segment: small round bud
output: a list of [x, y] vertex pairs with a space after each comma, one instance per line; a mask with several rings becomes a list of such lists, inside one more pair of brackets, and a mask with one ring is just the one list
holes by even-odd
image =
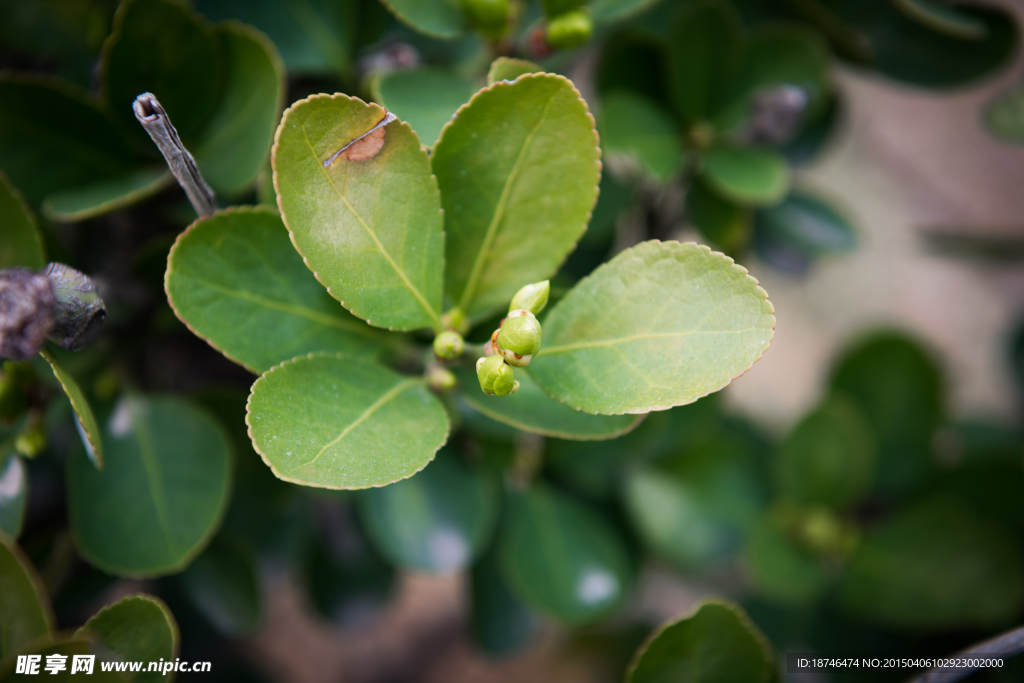
[[510, 312], [517, 309], [522, 309], [530, 312], [535, 315], [539, 314], [544, 308], [548, 302], [550, 291], [550, 284], [548, 280], [527, 285], [520, 289], [513, 298], [509, 307]]
[[517, 389], [512, 368], [505, 363], [501, 356], [496, 355], [478, 359], [477, 364], [477, 372], [482, 392], [488, 395], [506, 396]]
[[542, 332], [540, 323], [533, 314], [526, 310], [518, 309], [509, 313], [508, 317], [503, 321], [497, 337], [497, 347], [508, 364], [518, 367], [527, 367], [535, 354], [540, 350]]
[[427, 368], [426, 375], [427, 383], [430, 388], [435, 391], [441, 393], [449, 391], [455, 388], [458, 384], [457, 379], [451, 371], [439, 365], [432, 364]]
[[442, 323], [447, 328], [455, 331], [464, 336], [469, 332], [470, 326], [468, 319], [459, 307], [455, 307], [442, 315]]
[[92, 344], [99, 335], [103, 327], [106, 315], [105, 304], [99, 296], [95, 285], [91, 279], [79, 271], [60, 263], [49, 263], [42, 272], [52, 286], [56, 302], [54, 310], [54, 328], [49, 338], [67, 350], [78, 351]]
[[548, 45], [557, 49], [569, 49], [581, 46], [589, 40], [593, 30], [593, 22], [589, 12], [584, 9], [580, 9], [564, 13], [550, 20], [547, 27], [546, 36]]
[[18, 268], [13, 268], [0, 271], [0, 357], [16, 360], [25, 360], [35, 355], [42, 348], [47, 335], [53, 330], [55, 299], [51, 284], [44, 275]]
[[463, 0], [463, 9], [471, 24], [481, 30], [491, 38], [498, 38], [507, 30], [510, 9], [508, 0]]
[[436, 336], [433, 345], [433, 350], [436, 357], [441, 360], [452, 360], [459, 357], [463, 353], [464, 347], [464, 341], [461, 335], [457, 332], [450, 330], [441, 333]]

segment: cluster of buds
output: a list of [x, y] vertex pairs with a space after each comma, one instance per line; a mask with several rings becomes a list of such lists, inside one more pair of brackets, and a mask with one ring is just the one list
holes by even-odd
[[503, 396], [515, 393], [519, 388], [519, 382], [514, 379], [513, 367], [526, 368], [541, 347], [542, 331], [536, 316], [546, 305], [549, 297], [550, 287], [548, 280], [523, 287], [512, 300], [508, 315], [502, 320], [498, 329], [492, 334], [491, 339], [485, 346], [485, 357], [478, 359], [476, 367], [481, 388], [485, 394]]

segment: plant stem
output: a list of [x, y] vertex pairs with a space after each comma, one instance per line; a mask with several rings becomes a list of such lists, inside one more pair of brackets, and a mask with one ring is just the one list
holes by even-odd
[[[1024, 652], [1024, 627], [1020, 627], [977, 645], [969, 649], [956, 654], [951, 658], [966, 658], [986, 655], [990, 655], [995, 658], [1006, 658]], [[910, 683], [953, 683], [964, 678], [981, 667], [959, 667], [955, 668], [939, 668], [933, 669], [912, 680]]]
[[217, 209], [213, 191], [203, 178], [192, 156], [182, 143], [166, 112], [152, 93], [143, 93], [137, 97], [133, 105], [133, 110], [137, 119], [152, 139], [164, 157], [172, 173], [187, 195], [189, 200], [200, 217], [212, 215]]

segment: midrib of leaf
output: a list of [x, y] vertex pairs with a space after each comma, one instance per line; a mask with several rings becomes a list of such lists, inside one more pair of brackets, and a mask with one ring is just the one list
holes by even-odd
[[166, 538], [168, 549], [172, 555], [176, 555], [178, 550], [167, 510], [167, 503], [161, 486], [163, 477], [148, 430], [137, 412], [129, 401], [129, 409], [132, 421], [132, 430], [139, 445], [140, 456], [147, 474], [147, 480], [157, 517], [158, 523]]
[[[406, 287], [428, 314], [432, 321], [437, 332], [443, 331], [444, 327], [437, 312], [436, 313], [423, 296], [398, 266], [384, 247], [374, 232], [349, 202], [335, 184], [329, 173], [319, 160], [315, 150], [310, 142], [303, 122], [302, 127], [304, 138], [315, 162], [322, 172], [335, 193], [372, 239], [377, 247], [378, 251], [382, 254]], [[403, 240], [408, 230], [408, 222], [403, 233]], [[378, 199], [380, 194], [378, 189], [377, 195]]]
[[411, 386], [424, 381], [418, 378], [408, 378], [393, 387], [370, 406], [351, 423], [345, 427], [337, 437], [323, 447], [312, 460], [300, 466], [304, 468], [312, 465], [330, 448], [338, 443], [356, 428], [368, 419], [387, 403]]
[[542, 348], [536, 355], [551, 355], [589, 348], [608, 347], [629, 342], [652, 338], [662, 338], [683, 337], [698, 334], [720, 335], [731, 334], [738, 334], [756, 331], [761, 328], [747, 328], [740, 330], [694, 330], [682, 332], [648, 333], [613, 339], [573, 343]]
[[523, 160], [532, 143], [535, 136], [544, 122], [551, 104], [555, 98], [553, 94], [546, 104], [540, 118], [525, 140], [514, 165], [504, 184], [495, 213], [489, 226], [475, 260], [460, 301], [459, 307], [464, 311], [468, 311], [471, 302], [476, 293], [483, 270], [484, 263], [488, 258], [499, 226], [503, 217], [511, 190], [520, 171]]

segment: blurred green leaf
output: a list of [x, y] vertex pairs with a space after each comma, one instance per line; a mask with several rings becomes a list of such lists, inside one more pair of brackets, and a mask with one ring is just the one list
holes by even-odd
[[846, 609], [861, 617], [905, 628], [928, 630], [996, 626], [1010, 621], [1018, 614], [1024, 595], [1024, 565], [1019, 545], [997, 525], [978, 520], [963, 506], [935, 498], [899, 513], [870, 532], [857, 552], [851, 559], [841, 583], [839, 598]]
[[755, 228], [761, 236], [776, 242], [790, 246], [812, 257], [841, 253], [852, 250], [857, 244], [857, 235], [851, 223], [831, 206], [818, 198], [795, 190], [789, 194], [783, 202], [774, 206], [758, 210], [755, 214]]
[[4, 227], [3, 233], [0, 237], [0, 269], [18, 266], [36, 270], [42, 269], [46, 262], [41, 236], [34, 216], [18, 190], [12, 186], [6, 175], [0, 170], [0, 222]]
[[382, 76], [376, 87], [376, 100], [389, 111], [408, 123], [417, 134], [422, 145], [430, 147], [435, 144], [445, 124], [452, 120], [457, 109], [469, 101], [477, 89], [472, 81], [444, 69], [428, 67], [418, 69], [391, 72]]
[[549, 17], [555, 17], [587, 4], [587, 0], [540, 0], [545, 13]]
[[70, 524], [80, 553], [92, 564], [107, 572], [132, 576], [155, 576], [178, 572], [200, 552], [218, 525], [227, 502], [231, 457], [229, 440], [215, 421], [186, 401], [173, 398], [126, 397], [119, 402], [103, 429], [105, 463], [103, 472], [97, 471], [81, 452], [70, 456], [66, 470]]
[[758, 594], [771, 602], [792, 607], [806, 606], [815, 602], [828, 588], [832, 579], [825, 569], [820, 559], [788, 537], [776, 519], [770, 515], [765, 515], [760, 522], [751, 532], [743, 552], [743, 560], [751, 581]]
[[966, 40], [980, 40], [985, 38], [987, 33], [987, 27], [981, 20], [961, 10], [954, 5], [947, 4], [941, 0], [893, 0], [892, 4], [906, 16], [919, 24], [939, 33]]
[[779, 495], [799, 505], [822, 504], [838, 509], [845, 509], [860, 502], [870, 488], [875, 470], [876, 450], [871, 426], [857, 405], [841, 395], [833, 395], [800, 422], [787, 436], [779, 448], [775, 471]]
[[669, 85], [677, 112], [687, 125], [709, 120], [728, 102], [729, 90], [742, 64], [744, 49], [742, 31], [738, 17], [731, 5], [720, 0], [701, 0], [684, 4], [673, 24], [669, 40]]
[[214, 39], [225, 66], [224, 88], [216, 111], [203, 132], [201, 140], [195, 150], [195, 158], [205, 178], [215, 190], [231, 195], [245, 191], [254, 183], [261, 165], [268, 156], [284, 98], [285, 88], [285, 70], [279, 54], [266, 35], [248, 26], [235, 22], [227, 22], [214, 27]]
[[396, 121], [384, 126], [383, 148], [371, 158], [354, 161], [341, 156], [324, 167], [346, 144], [361, 137], [385, 119], [385, 112], [378, 106], [339, 94], [334, 96], [314, 96], [293, 104], [286, 112], [279, 129], [273, 160], [279, 204], [294, 245], [329, 292], [357, 316], [378, 327], [407, 330], [425, 327], [441, 328], [440, 311], [442, 301], [444, 236], [439, 193], [426, 152], [408, 124]]
[[818, 157], [826, 146], [840, 123], [842, 114], [841, 109], [841, 102], [838, 96], [834, 95], [827, 99], [820, 114], [805, 121], [796, 135], [784, 144], [780, 149], [785, 156], [790, 165], [798, 166], [809, 163]]
[[465, 24], [465, 18], [461, 10], [456, 3], [445, 0], [381, 0], [396, 17], [404, 23], [414, 29], [431, 37], [445, 39], [456, 37], [463, 31]]
[[515, 596], [501, 575], [498, 559], [495, 552], [488, 552], [473, 566], [470, 576], [470, 620], [473, 639], [478, 648], [490, 657], [504, 657], [519, 651], [527, 642], [536, 629], [537, 621], [531, 613]]
[[40, 353], [50, 366], [56, 378], [61, 385], [70, 402], [73, 411], [75, 415], [76, 423], [82, 443], [88, 457], [97, 470], [102, 470], [104, 466], [104, 450], [99, 427], [94, 413], [88, 401], [75, 379], [57, 360], [49, 351], [44, 350]]
[[476, 373], [469, 367], [454, 370], [464, 390], [463, 397], [470, 406], [488, 417], [521, 430], [556, 438], [578, 440], [596, 440], [616, 438], [634, 429], [643, 419], [643, 415], [601, 416], [582, 413], [547, 396], [530, 376], [528, 370], [516, 369], [516, 377], [520, 384], [520, 390], [516, 394], [504, 397], [488, 396], [479, 391]]
[[220, 633], [230, 637], [237, 637], [253, 633], [260, 625], [262, 614], [262, 591], [255, 561], [247, 549], [222, 535], [215, 538], [203, 553], [198, 556], [181, 576], [181, 581], [194, 606], [211, 622]]
[[46, 594], [43, 582], [15, 542], [4, 534], [0, 534], [0, 593], [5, 597], [0, 603], [0, 658], [6, 658], [13, 652], [20, 649], [27, 644], [50, 633], [54, 625], [54, 621]]
[[700, 178], [722, 196], [738, 203], [761, 206], [769, 206], [779, 203], [786, 195], [789, 185], [789, 170], [784, 158], [777, 152], [766, 149], [716, 146], [703, 155], [703, 168]]
[[591, 115], [572, 83], [563, 77], [550, 74], [525, 75], [512, 82], [499, 81], [481, 91], [444, 131], [433, 152], [431, 163], [440, 188], [445, 217], [446, 253], [446, 294], [471, 317], [495, 307], [505, 306], [522, 285], [550, 278], [580, 238], [595, 204], [600, 173], [600, 152]]
[[624, 90], [635, 93], [668, 109], [672, 109], [673, 103], [666, 87], [667, 77], [666, 63], [669, 59], [663, 43], [644, 32], [633, 30], [626, 30], [612, 36], [604, 43], [598, 67], [597, 86], [601, 95]]
[[[69, 673], [71, 668], [70, 663], [74, 655], [86, 655], [95, 654], [92, 649], [92, 645], [89, 640], [82, 638], [57, 637], [34, 642], [28, 648], [21, 650], [18, 654], [35, 654], [41, 656], [39, 673], [47, 676], [46, 680], [61, 682], [81, 680], [80, 678], [71, 678]], [[0, 663], [0, 681], [18, 681], [25, 680], [25, 675], [15, 674], [17, 657], [11, 657]], [[101, 667], [96, 665], [92, 676], [86, 679], [93, 683], [114, 683], [124, 680], [114, 673], [105, 673], [101, 671]], [[61, 656], [68, 665], [65, 670], [56, 674], [51, 674], [45, 670], [48, 656]], [[104, 657], [97, 657], [102, 661]]]
[[986, 104], [983, 116], [984, 123], [991, 134], [1002, 140], [1019, 144], [1024, 143], [1024, 86], [1019, 85], [999, 93]]
[[411, 476], [427, 465], [447, 439], [449, 424], [444, 408], [420, 378], [403, 377], [364, 358], [330, 354], [313, 354], [293, 359], [266, 372], [253, 386], [248, 405], [248, 421], [254, 446], [278, 478], [308, 486], [339, 489], [352, 489], [383, 486]]
[[65, 223], [78, 222], [118, 210], [149, 197], [171, 186], [174, 182], [173, 176], [165, 168], [158, 167], [133, 171], [97, 182], [80, 185], [48, 194], [41, 205], [42, 213], [52, 220]]
[[169, 255], [165, 282], [169, 303], [188, 328], [230, 358], [257, 374], [295, 356], [315, 351], [334, 351], [366, 356], [378, 348], [374, 343], [380, 334], [352, 315], [326, 293], [289, 242], [287, 230], [275, 210], [265, 207], [236, 207], [199, 220], [179, 236]]
[[30, 75], [8, 72], [0, 75], [0, 166], [7, 174], [12, 184], [21, 190], [29, 204], [37, 205], [48, 195], [57, 191], [89, 184], [121, 175], [130, 169], [131, 155], [128, 146], [113, 122], [91, 101], [86, 93], [59, 80]]
[[652, 634], [636, 653], [625, 677], [627, 683], [727, 683], [742, 681], [746, 683], [770, 683], [777, 680], [775, 655], [769, 642], [738, 606], [726, 601], [703, 601], [693, 614], [665, 625]]
[[[75, 637], [85, 637], [99, 645], [105, 651], [97, 659], [105, 660], [155, 662], [159, 660], [173, 660], [178, 651], [179, 634], [176, 622], [165, 604], [157, 598], [142, 594], [127, 597], [103, 608], [87, 621], [84, 626], [76, 632]], [[125, 676], [122, 680], [144, 683], [170, 680], [170, 674], [143, 671], [137, 674]], [[94, 671], [99, 672], [100, 667], [96, 666]]]
[[369, 536], [381, 554], [403, 569], [439, 574], [446, 574], [462, 570], [477, 558], [491, 539], [497, 516], [497, 482], [486, 477], [483, 472], [469, 468], [453, 453], [442, 451], [424, 470], [413, 477], [389, 486], [369, 491], [359, 498], [361, 516]]
[[543, 72], [543, 68], [527, 60], [513, 58], [502, 56], [494, 60], [490, 65], [487, 76], [487, 84], [489, 85], [502, 80], [512, 81], [524, 74]]
[[503, 576], [517, 597], [537, 609], [571, 625], [585, 624], [606, 616], [622, 601], [632, 581], [633, 568], [623, 542], [615, 530], [602, 518], [579, 502], [543, 484], [535, 483], [526, 493], [510, 494], [502, 532], [499, 538], [499, 562]]
[[658, 105], [644, 99], [640, 96], [626, 91], [618, 91], [605, 96], [603, 100], [599, 128], [603, 151], [613, 160], [616, 155], [626, 156], [639, 163], [644, 172], [664, 181], [668, 179], [681, 169], [685, 159], [680, 134], [676, 125], [668, 113], [661, 110]]
[[[13, 450], [13, 446], [9, 443], [0, 444], [0, 531], [15, 539], [20, 535], [23, 525], [28, 494], [28, 474], [24, 463], [21, 459]], [[0, 652], [0, 658], [4, 653]]]
[[604, 414], [641, 413], [689, 403], [720, 389], [746, 370], [765, 352], [772, 338], [775, 323], [774, 310], [765, 293], [747, 271], [728, 258], [699, 245], [649, 241], [621, 253], [571, 290], [544, 318], [544, 345], [529, 366], [530, 376], [553, 398], [585, 412]]
[[659, 2], [661, 0], [591, 0], [590, 9], [595, 21], [609, 22], [622, 20], [634, 14], [641, 12]]
[[735, 254], [742, 250], [750, 241], [752, 230], [752, 218], [750, 210], [739, 204], [723, 198], [709, 187], [701, 178], [695, 178], [690, 186], [686, 198], [686, 209], [688, 218], [707, 240], [729, 254]]

